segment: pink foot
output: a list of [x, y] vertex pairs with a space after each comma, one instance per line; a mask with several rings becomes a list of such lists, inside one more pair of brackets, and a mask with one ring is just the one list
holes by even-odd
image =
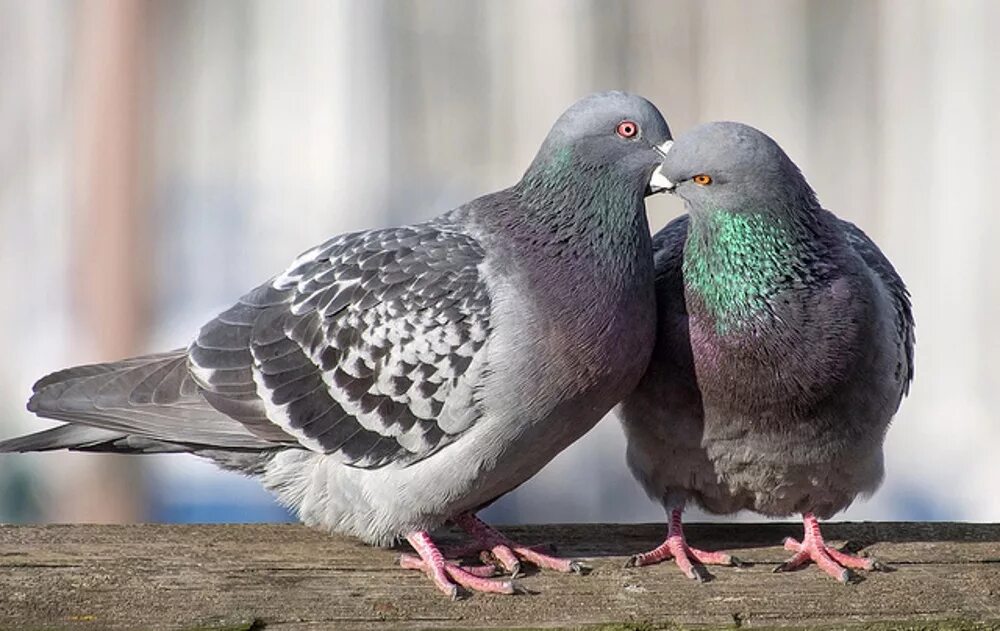
[[[491, 578], [497, 575], [497, 568], [493, 565], [478, 565], [474, 566], [460, 565], [446, 560], [445, 565], [450, 564], [465, 572], [481, 578]], [[404, 569], [427, 571], [427, 564], [418, 556], [404, 553], [400, 555], [399, 562], [400, 566]]]
[[454, 518], [453, 522], [475, 538], [483, 551], [484, 561], [497, 564], [516, 578], [520, 573], [522, 561], [526, 561], [538, 567], [563, 572], [584, 573], [588, 568], [576, 561], [551, 556], [542, 551], [548, 546], [526, 546], [518, 545], [471, 513], [465, 513]]
[[875, 570], [883, 567], [872, 558], [864, 558], [844, 553], [825, 545], [817, 519], [812, 513], [805, 513], [803, 517], [804, 529], [804, 537], [802, 543], [792, 538], [785, 538], [784, 543], [785, 549], [796, 553], [783, 563], [775, 568], [775, 572], [791, 571], [802, 567], [812, 561], [826, 573], [842, 583], [850, 582], [856, 578], [851, 569]]
[[513, 594], [517, 591], [513, 582], [493, 580], [488, 577], [494, 574], [494, 568], [485, 566], [461, 567], [454, 563], [445, 560], [440, 551], [425, 531], [408, 534], [407, 539], [418, 554], [419, 558], [406, 554], [400, 557], [400, 566], [406, 569], [417, 569], [425, 572], [442, 592], [453, 599], [459, 598], [459, 586], [474, 591], [490, 593]]
[[712, 576], [703, 566], [708, 565], [740, 566], [744, 564], [734, 557], [726, 553], [705, 551], [689, 547], [683, 532], [681, 519], [682, 509], [677, 508], [672, 511], [666, 540], [658, 547], [650, 551], [632, 556], [625, 566], [639, 567], [655, 564], [672, 558], [678, 567], [688, 578], [702, 582], [710, 581]]

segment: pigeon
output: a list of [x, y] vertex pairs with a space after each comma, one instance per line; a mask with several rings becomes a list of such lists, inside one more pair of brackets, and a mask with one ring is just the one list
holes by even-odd
[[859, 495], [871, 495], [883, 480], [883, 439], [913, 377], [914, 322], [907, 288], [887, 258], [860, 228], [824, 209], [797, 167], [772, 138], [751, 127], [730, 121], [700, 125], [676, 140], [661, 167], [670, 191], [684, 199], [688, 214], [671, 222], [654, 236], [658, 322], [653, 358], [637, 389], [624, 400], [618, 411], [626, 433], [628, 466], [652, 500], [661, 502], [668, 514], [668, 535], [662, 546], [631, 558], [630, 565], [643, 566], [671, 558], [690, 579], [711, 579], [704, 565], [739, 565], [733, 556], [688, 547], [680, 518], [689, 500], [714, 515], [750, 510], [772, 517], [802, 514], [804, 540], [787, 539], [784, 546], [795, 554], [777, 569], [794, 570], [812, 561], [841, 582], [861, 578], [850, 570], [878, 568], [876, 561], [849, 555], [825, 545], [818, 522], [846, 508]]
[[[589, 96], [572, 105], [556, 122], [519, 183], [474, 200], [424, 223], [338, 235], [298, 256], [286, 270], [251, 291], [203, 327], [188, 348], [106, 363], [73, 367], [40, 379], [27, 408], [39, 416], [66, 422], [52, 429], [0, 443], [1, 451], [69, 450], [126, 453], [189, 452], [257, 479], [306, 524], [385, 547], [405, 538], [418, 554], [401, 557], [402, 567], [423, 570], [440, 590], [453, 598], [471, 591], [514, 593], [521, 560], [560, 571], [580, 571], [581, 565], [515, 543], [477, 518], [475, 512], [519, 486], [588, 430], [639, 382], [648, 360], [655, 323], [651, 237], [645, 213], [645, 196], [662, 190], [658, 169], [672, 136], [655, 105], [636, 95], [610, 91]], [[468, 531], [511, 580], [492, 579], [496, 566], [463, 566], [447, 559], [428, 532], [449, 522]]]

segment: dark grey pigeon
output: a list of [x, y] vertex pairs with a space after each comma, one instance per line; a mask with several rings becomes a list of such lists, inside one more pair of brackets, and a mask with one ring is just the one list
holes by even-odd
[[688, 548], [681, 528], [681, 513], [688, 500], [717, 515], [748, 509], [770, 516], [804, 515], [804, 541], [786, 540], [785, 546], [796, 553], [778, 569], [795, 569], [811, 560], [842, 582], [852, 577], [849, 568], [874, 569], [874, 561], [845, 554], [824, 545], [817, 520], [844, 510], [858, 495], [873, 494], [883, 478], [883, 438], [913, 376], [914, 326], [907, 289], [883, 253], [859, 228], [823, 209], [797, 167], [770, 137], [746, 125], [725, 122], [700, 125], [676, 141], [661, 168], [670, 190], [685, 200], [689, 214], [670, 223], [654, 237], [658, 323], [654, 354], [644, 379], [620, 409], [628, 440], [627, 458], [631, 469], [650, 497], [662, 503], [669, 515], [668, 539], [656, 549], [633, 557], [632, 564], [646, 565], [672, 557], [689, 578], [708, 579], [702, 564], [733, 564], [730, 555]]
[[235, 305], [204, 326], [189, 348], [112, 363], [69, 368], [39, 380], [27, 408], [40, 416], [66, 421], [61, 427], [0, 443], [0, 451], [76, 450], [127, 453], [191, 452], [257, 478], [307, 524], [383, 546], [405, 537], [420, 556], [403, 556], [403, 566], [424, 570], [445, 593], [455, 596], [459, 584], [473, 590], [512, 593], [513, 582], [489, 580], [493, 567], [462, 568], [444, 558], [426, 532], [450, 521], [465, 529], [514, 576], [523, 560], [566, 572], [580, 566], [516, 544], [474, 517], [476, 511], [517, 487], [588, 430], [637, 384], [648, 360], [655, 321], [651, 241], [643, 203], [671, 135], [658, 109], [641, 97], [611, 91], [582, 99], [559, 118], [521, 181], [421, 224], [340, 235], [302, 254], [285, 271], [242, 297]]

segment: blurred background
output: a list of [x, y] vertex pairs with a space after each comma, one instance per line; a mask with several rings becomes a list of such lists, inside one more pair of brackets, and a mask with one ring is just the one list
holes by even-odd
[[[597, 0], [279, 2], [230, 0], [0, 0], [0, 296], [0, 439], [46, 426], [23, 409], [34, 379], [64, 366], [186, 345], [202, 323], [288, 263], [297, 253], [339, 232], [422, 220], [518, 180], [554, 119], [574, 100], [594, 90], [626, 89], [658, 103], [676, 134], [706, 119], [739, 119], [771, 133], [801, 167], [827, 207], [862, 226], [884, 249], [912, 289], [917, 324], [917, 379], [886, 439], [886, 483], [872, 499], [855, 502], [843, 519], [1000, 521], [999, 380], [996, 359], [1000, 353], [1000, 211], [987, 195], [1000, 171], [1000, 4], [991, 0], [778, 1], [698, 0], [608, 2]], [[0, 456], [0, 521], [252, 521], [289, 519], [256, 484], [188, 456], [127, 457], [54, 453]], [[486, 517], [501, 522], [660, 520], [662, 516], [627, 473], [621, 429], [611, 416], [528, 483], [487, 510]], [[648, 203], [653, 230], [683, 211], [680, 201], [660, 195]]]

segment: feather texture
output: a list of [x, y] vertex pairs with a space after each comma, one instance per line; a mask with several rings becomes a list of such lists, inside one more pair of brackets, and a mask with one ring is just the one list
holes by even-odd
[[[41, 379], [35, 385], [27, 408], [40, 416], [71, 422], [84, 421], [91, 426], [120, 433], [180, 444], [201, 445], [233, 449], [256, 449], [273, 447], [271, 443], [256, 436], [240, 424], [208, 405], [188, 370], [186, 353], [182, 350], [133, 358], [117, 362], [80, 366], [56, 372]], [[6, 448], [6, 443], [0, 443], [0, 451]]]
[[[654, 323], [651, 248], [643, 197], [670, 134], [662, 115], [645, 98], [607, 92], [583, 99], [559, 119], [521, 181], [421, 224], [340, 235], [302, 254], [282, 273], [244, 295], [233, 306], [206, 324], [186, 350], [60, 371], [40, 381], [28, 407], [38, 415], [67, 421], [69, 425], [0, 444], [0, 449], [73, 449], [139, 453], [184, 449], [257, 478], [306, 523], [383, 544], [483, 506], [517, 487], [592, 426], [636, 384], [647, 361]], [[615, 131], [624, 119], [643, 131], [628, 139]]]
[[[846, 508], [859, 494], [875, 492], [883, 477], [882, 440], [913, 378], [914, 320], [907, 288], [886, 257], [861, 229], [823, 209], [797, 167], [774, 141], [754, 129], [735, 123], [709, 123], [693, 130], [674, 143], [662, 170], [686, 202], [690, 214], [676, 219], [654, 236], [658, 325], [653, 359], [637, 390], [622, 403], [621, 414], [628, 438], [628, 464], [649, 495], [673, 511], [690, 499], [714, 514], [750, 509], [775, 517], [810, 511], [824, 518]], [[692, 181], [700, 172], [712, 175], [710, 185]]]
[[477, 241], [439, 219], [426, 224], [342, 235], [304, 253], [281, 275], [244, 296], [238, 303], [205, 326], [189, 349], [191, 370], [210, 405], [267, 436], [289, 435], [303, 447], [322, 453], [337, 454], [352, 466], [377, 467], [396, 461], [414, 462], [429, 456], [469, 428], [480, 415], [473, 397], [485, 366], [484, 347], [491, 331], [490, 302], [479, 268], [484, 252]]

